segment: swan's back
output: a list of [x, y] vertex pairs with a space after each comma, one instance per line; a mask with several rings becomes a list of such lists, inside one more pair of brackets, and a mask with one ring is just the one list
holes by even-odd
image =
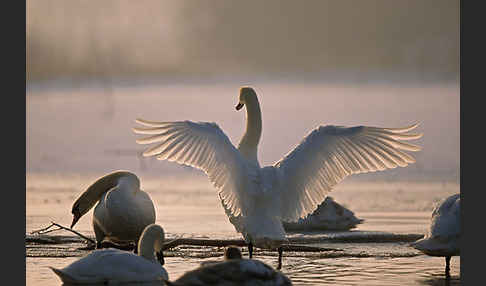
[[456, 194], [447, 198], [437, 205], [435, 209], [433, 210], [429, 232], [424, 238], [412, 244], [413, 247], [431, 256], [449, 256], [460, 255], [459, 242], [461, 234], [460, 215], [460, 194]]
[[360, 224], [365, 220], [357, 218], [353, 212], [336, 202], [331, 196], [327, 196], [325, 200], [321, 203], [315, 211], [304, 218], [299, 219], [297, 222], [282, 222], [286, 231], [309, 230], [348, 230], [354, 228], [359, 224]]
[[203, 266], [188, 272], [175, 281], [170, 283], [169, 285], [292, 285], [290, 279], [280, 272], [275, 270], [271, 267], [260, 261], [251, 259], [234, 259], [224, 262], [211, 264], [207, 266]]
[[65, 283], [101, 283], [109, 281], [115, 282], [153, 281], [163, 279], [167, 280], [168, 276], [167, 272], [158, 262], [152, 261], [127, 251], [115, 249], [103, 249], [94, 251], [88, 255], [76, 261], [62, 269], [51, 268], [61, 279]]
[[430, 228], [430, 232], [432, 237], [447, 237], [460, 235], [460, 198], [459, 193], [451, 196], [446, 199], [440, 204], [435, 208], [432, 214], [432, 219]]
[[155, 223], [156, 217], [155, 208], [152, 200], [148, 194], [141, 190], [134, 190], [123, 185], [119, 185], [111, 190], [104, 194], [99, 202], [96, 206], [93, 215], [93, 221], [101, 225], [102, 229], [106, 231], [105, 235], [121, 241], [137, 241], [145, 227], [150, 224]]

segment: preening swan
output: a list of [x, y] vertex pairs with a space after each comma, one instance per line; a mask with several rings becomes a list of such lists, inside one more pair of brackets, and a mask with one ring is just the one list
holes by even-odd
[[[234, 246], [229, 246], [225, 249], [224, 254], [224, 260], [227, 261], [233, 259], [242, 259], [242, 255], [241, 252], [238, 247]], [[212, 260], [208, 261], [205, 261], [201, 262], [200, 266], [205, 266], [221, 262], [222, 261], [216, 260]]]
[[[163, 259], [162, 248], [164, 240], [164, 232], [161, 226], [154, 224], [150, 224], [144, 230], [141, 236], [138, 245], [138, 255], [122, 250], [112, 248], [96, 250], [62, 269], [50, 268], [59, 276], [63, 283], [75, 283], [73, 284], [86, 283], [135, 282], [141, 282], [161, 280], [168, 280], [168, 275], [166, 271], [163, 267]], [[153, 253], [157, 252], [157, 259]]]
[[237, 111], [246, 106], [246, 130], [238, 146], [234, 146], [222, 130], [214, 123], [185, 121], [173, 122], [154, 122], [141, 119], [135, 120], [146, 127], [132, 128], [135, 133], [152, 135], [136, 140], [140, 144], [157, 143], [144, 152], [143, 156], [156, 156], [160, 160], [168, 160], [202, 169], [219, 192], [221, 202], [230, 220], [248, 243], [250, 259], [254, 246], [262, 248], [275, 249], [279, 251], [279, 270], [281, 266], [282, 250], [281, 245], [288, 241], [281, 221], [296, 221], [314, 211], [336, 184], [349, 175], [358, 173], [378, 171], [399, 166], [404, 167], [416, 161], [411, 156], [400, 150], [419, 151], [420, 147], [401, 141], [421, 138], [422, 134], [409, 134], [418, 124], [403, 128], [383, 128], [360, 126], [352, 127], [332, 126], [320, 126], [307, 135], [299, 145], [279, 161], [270, 166], [260, 167], [257, 156], [257, 150], [262, 130], [262, 120], [259, 102], [255, 91], [249, 87], [241, 87]]
[[260, 261], [251, 259], [242, 259], [240, 250], [236, 247], [228, 247], [225, 251], [225, 262], [213, 263], [202, 266], [194, 270], [187, 272], [178, 279], [172, 282], [167, 283], [167, 285], [202, 285], [276, 285], [292, 285], [291, 280], [283, 274], [264, 263]]
[[97, 243], [97, 248], [101, 248], [101, 242], [105, 240], [113, 242], [133, 242], [137, 243], [142, 232], [147, 225], [155, 223], [156, 216], [154, 205], [148, 194], [140, 189], [140, 181], [136, 175], [127, 171], [117, 171], [106, 175], [96, 180], [74, 203], [72, 207], [73, 220], [70, 228], [73, 228], [77, 221], [93, 207], [97, 203], [93, 213], [92, 221]]
[[450, 260], [452, 256], [460, 256], [460, 239], [461, 235], [460, 214], [460, 194], [454, 194], [443, 200], [435, 207], [432, 213], [431, 222], [429, 230], [425, 237], [411, 244], [415, 248], [428, 255], [445, 257], [446, 263], [445, 273], [448, 278], [450, 275]]

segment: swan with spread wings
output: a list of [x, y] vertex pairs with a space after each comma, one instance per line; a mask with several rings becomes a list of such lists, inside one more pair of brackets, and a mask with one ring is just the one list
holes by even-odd
[[403, 128], [383, 128], [362, 126], [350, 127], [328, 125], [318, 127], [309, 133], [298, 146], [273, 165], [261, 167], [257, 157], [257, 152], [262, 130], [262, 120], [260, 106], [256, 93], [252, 87], [241, 87], [236, 111], [246, 106], [246, 130], [238, 146], [234, 146], [216, 123], [186, 121], [170, 122], [156, 122], [139, 119], [135, 121], [144, 126], [133, 128], [134, 133], [150, 135], [135, 141], [140, 144], [156, 144], [143, 152], [143, 156], [155, 156], [159, 160], [167, 160], [191, 166], [203, 170], [218, 191], [221, 202], [230, 221], [243, 236], [248, 245], [250, 259], [253, 252], [253, 246], [268, 249], [277, 249], [279, 253], [278, 270], [282, 264], [282, 245], [288, 241], [281, 221], [296, 221], [314, 211], [336, 184], [351, 174], [379, 171], [399, 166], [403, 167], [415, 162], [414, 158], [403, 151], [419, 151], [420, 147], [402, 141], [421, 138], [422, 134], [407, 133], [418, 126], [418, 124]]

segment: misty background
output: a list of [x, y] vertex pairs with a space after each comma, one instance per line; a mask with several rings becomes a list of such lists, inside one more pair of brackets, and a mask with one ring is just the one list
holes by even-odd
[[178, 77], [245, 76], [256, 77], [267, 76], [271, 78], [283, 76], [304, 78], [335, 79], [345, 77], [352, 79], [379, 79], [384, 76], [417, 81], [457, 81], [459, 77], [459, 0], [416, 0], [400, 1], [378, 0], [357, 1], [347, 0], [336, 1], [316, 0], [300, 1], [278, 0], [256, 1], [193, 1], [187, 0], [135, 1], [119, 0], [95, 1], [27, 0], [27, 81], [61, 78], [140, 77], [174, 78]]
[[424, 149], [413, 155], [418, 162], [407, 167], [355, 177], [385, 180], [428, 179], [458, 182], [460, 166], [459, 45], [459, 1], [447, 0], [287, 1], [225, 1], [221, 0], [203, 1], [93, 1], [27, 0], [27, 40], [26, 168], [33, 173], [94, 172], [98, 174], [116, 169], [127, 169], [141, 173], [168, 174], [194, 171], [190, 168], [139, 156], [146, 146], [136, 145], [132, 129], [135, 117], [158, 121], [192, 120], [216, 122], [236, 145], [244, 131], [244, 112], [234, 111], [240, 85], [252, 85], [258, 93], [263, 113], [263, 131], [259, 152], [260, 162], [264, 165], [275, 163], [300, 142], [303, 137], [319, 125], [363, 125], [401, 128], [420, 121], [417, 131], [425, 134], [417, 143]]

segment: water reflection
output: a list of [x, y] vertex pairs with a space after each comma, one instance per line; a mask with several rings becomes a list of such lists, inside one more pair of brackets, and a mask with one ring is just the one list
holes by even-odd
[[423, 279], [417, 281], [422, 285], [439, 286], [453, 286], [460, 285], [460, 276], [455, 276], [447, 277], [446, 278], [444, 273], [440, 273], [442, 274], [431, 275], [430, 277]]

